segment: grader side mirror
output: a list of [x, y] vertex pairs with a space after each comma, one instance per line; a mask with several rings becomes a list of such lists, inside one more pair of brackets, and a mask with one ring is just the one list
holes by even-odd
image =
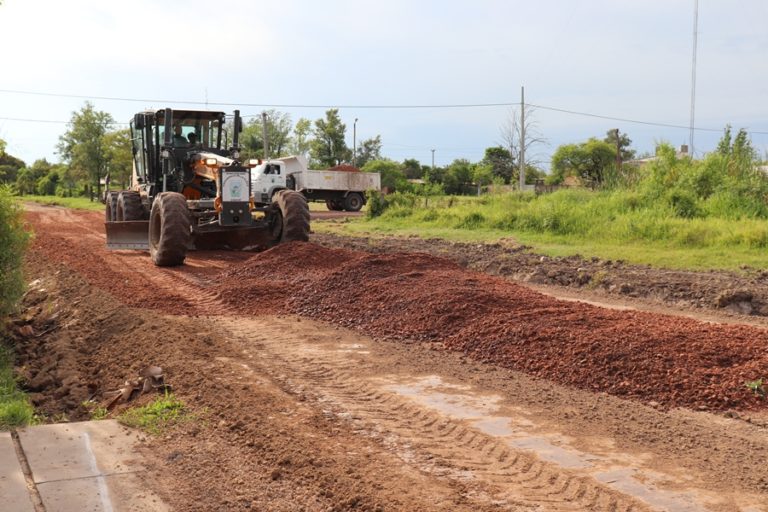
[[140, 130], [144, 128], [144, 115], [142, 114], [135, 114], [134, 117], [134, 123], [135, 129]]

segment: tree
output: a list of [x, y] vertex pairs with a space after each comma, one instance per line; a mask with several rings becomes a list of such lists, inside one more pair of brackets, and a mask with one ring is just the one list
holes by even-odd
[[53, 166], [45, 159], [38, 159], [31, 166], [21, 169], [18, 173], [16, 181], [16, 187], [20, 195], [31, 194], [37, 193], [38, 185], [40, 180], [51, 173]]
[[515, 164], [508, 150], [500, 146], [486, 148], [482, 164], [490, 167], [493, 176], [502, 178], [505, 183], [509, 184], [515, 175]]
[[731, 134], [731, 126], [727, 124], [723, 135], [719, 142], [716, 150], [720, 155], [738, 160], [743, 159], [754, 161], [758, 159], [758, 153], [753, 147], [747, 133], [743, 128], [738, 131], [734, 139]]
[[381, 174], [381, 188], [390, 191], [403, 190], [408, 188], [408, 183], [404, 173], [397, 162], [387, 159], [381, 159], [377, 160], [372, 160], [366, 163], [362, 168], [362, 172], [376, 172]]
[[550, 180], [554, 183], [560, 183], [567, 175], [574, 175], [598, 185], [602, 184], [607, 167], [614, 165], [616, 156], [615, 147], [603, 141], [593, 138], [583, 143], [561, 145], [552, 156], [552, 174]]
[[472, 173], [472, 177], [474, 182], [478, 188], [478, 195], [480, 195], [481, 187], [489, 185], [493, 182], [494, 175], [493, 170], [491, 165], [487, 164], [478, 164], [473, 167]]
[[473, 176], [473, 170], [472, 165], [467, 159], [455, 159], [446, 169], [445, 175], [443, 179], [443, 183], [446, 194], [462, 194], [469, 190], [472, 184]]
[[424, 170], [421, 165], [419, 161], [415, 159], [405, 159], [402, 164], [402, 169], [405, 174], [407, 179], [421, 179], [424, 175]]
[[619, 133], [617, 128], [606, 131], [606, 137], [602, 140], [615, 148], [617, 145], [617, 131], [619, 134], [618, 141], [621, 154], [621, 160], [626, 161], [634, 159], [636, 152], [630, 148], [632, 142], [627, 133]]
[[310, 142], [309, 138], [311, 130], [311, 120], [304, 118], [300, 118], [296, 123], [293, 130], [293, 135], [290, 147], [290, 153], [294, 155], [300, 155], [307, 157], [310, 150]]
[[[120, 188], [124, 189], [128, 187], [132, 171], [132, 149], [130, 132], [127, 128], [108, 132], [104, 138], [107, 150], [108, 162], [108, 170], [111, 182], [120, 184]], [[61, 177], [66, 181], [65, 175]]]
[[108, 147], [105, 140], [105, 136], [114, 122], [112, 116], [106, 112], [96, 111], [90, 102], [86, 102], [85, 106], [78, 112], [73, 112], [68, 130], [61, 136], [58, 146], [58, 151], [66, 163], [76, 172], [76, 176], [90, 184], [89, 189], [91, 202], [94, 198], [94, 186], [98, 196], [101, 192], [100, 178], [106, 174], [106, 165], [109, 160]]
[[351, 152], [347, 146], [345, 141], [346, 125], [342, 123], [338, 113], [338, 109], [329, 109], [326, 113], [326, 118], [317, 119], [314, 123], [314, 138], [310, 143], [310, 153], [312, 161], [324, 166], [331, 167], [341, 162], [350, 160]]
[[[507, 119], [500, 129], [501, 145], [507, 150], [514, 165], [511, 181], [519, 182], [519, 165], [521, 153], [521, 149], [524, 149], [526, 166], [531, 165], [535, 167], [540, 165], [539, 155], [533, 151], [538, 144], [548, 144], [539, 131], [534, 116], [536, 109], [524, 103], [525, 122], [524, 131], [522, 128], [519, 111], [511, 108]], [[525, 136], [523, 141], [523, 132]]]
[[25, 167], [25, 163], [21, 160], [7, 153], [6, 152], [6, 142], [0, 138], [0, 184], [4, 183], [8, 184], [16, 181], [19, 171]]
[[357, 167], [362, 168], [367, 162], [381, 159], [381, 152], [382, 144], [380, 135], [376, 135], [375, 137], [369, 139], [363, 140], [357, 148], [356, 163], [355, 161]]
[[266, 112], [266, 129], [269, 148], [269, 155], [264, 155], [264, 121], [262, 116], [254, 117], [247, 121], [239, 138], [244, 158], [276, 158], [285, 155], [291, 141], [292, 122], [289, 114], [272, 109]]

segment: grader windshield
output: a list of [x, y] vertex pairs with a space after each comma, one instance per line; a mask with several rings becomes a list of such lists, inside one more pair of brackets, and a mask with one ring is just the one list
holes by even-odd
[[[209, 149], [222, 149], [222, 128], [223, 114], [215, 112], [189, 112], [175, 111], [173, 117], [173, 132], [172, 136], [173, 146], [177, 148], [192, 148], [197, 147]], [[153, 132], [153, 138], [159, 145], [164, 139], [165, 124], [163, 115], [159, 115], [156, 122], [152, 128]]]

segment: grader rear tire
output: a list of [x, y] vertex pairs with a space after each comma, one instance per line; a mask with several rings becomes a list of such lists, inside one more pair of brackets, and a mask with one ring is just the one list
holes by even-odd
[[119, 221], [130, 221], [143, 220], [144, 212], [140, 196], [138, 192], [132, 191], [121, 191], [117, 197], [116, 220]]
[[273, 226], [272, 233], [274, 240], [278, 242], [301, 241], [308, 241], [310, 228], [310, 214], [307, 201], [301, 193], [291, 190], [281, 190], [276, 193], [274, 197], [275, 213], [275, 220]]
[[117, 208], [118, 192], [111, 191], [106, 193], [105, 200], [105, 222], [113, 222], [117, 220], [116, 215]]
[[181, 194], [173, 192], [166, 192], [158, 195], [154, 200], [150, 214], [149, 231], [149, 238], [150, 254], [153, 261], [157, 266], [175, 266], [183, 264], [188, 249], [191, 243], [191, 220], [185, 197]]

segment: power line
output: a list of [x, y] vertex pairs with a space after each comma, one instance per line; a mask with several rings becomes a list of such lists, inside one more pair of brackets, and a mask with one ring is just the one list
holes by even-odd
[[[116, 101], [135, 102], [161, 104], [208, 105], [214, 105], [234, 107], [279, 108], [320, 108], [324, 109], [333, 108], [358, 109], [415, 109], [438, 108], [477, 108], [511, 106], [515, 104], [505, 102], [491, 103], [446, 104], [382, 105], [371, 104], [367, 105], [319, 104], [274, 104], [260, 103], [201, 101], [135, 98], [69, 94], [0, 89], [0, 93], [18, 94], [93, 100]], [[258, 114], [252, 114], [244, 117], [252, 117]]]
[[[603, 119], [638, 124], [663, 127], [689, 130], [690, 126], [677, 125], [666, 123], [653, 122], [608, 116], [598, 114], [581, 112], [558, 108], [526, 103], [526, 105], [536, 108], [570, 114]], [[696, 128], [694, 130], [714, 132], [722, 132], [722, 129], [706, 128]], [[768, 132], [752, 132], [750, 133], [764, 134], [768, 134]]]
[[[56, 93], [0, 89], [0, 93], [19, 94], [42, 96], [113, 101], [121, 101], [166, 104], [201, 105], [214, 105], [235, 107], [288, 108], [292, 109], [311, 108], [378, 109], [382, 110], [391, 109], [443, 109], [466, 108], [485, 108], [518, 106], [520, 102], [472, 103], [446, 104], [399, 104], [389, 105], [365, 104], [361, 105], [301, 104], [263, 104], [249, 103], [185, 101], [102, 96], [92, 96]], [[587, 117], [651, 126], [690, 130], [691, 126], [680, 125], [618, 117], [535, 104], [526, 103], [530, 106], [539, 109]], [[42, 120], [0, 117], [1, 120], [28, 122], [55, 123], [67, 124], [69, 121]], [[711, 132], [722, 132], [722, 129], [697, 127], [693, 130]], [[747, 131], [752, 134], [768, 135], [768, 131]], [[261, 116], [260, 114], [243, 114], [243, 118]], [[124, 122], [115, 124], [126, 125]]]

